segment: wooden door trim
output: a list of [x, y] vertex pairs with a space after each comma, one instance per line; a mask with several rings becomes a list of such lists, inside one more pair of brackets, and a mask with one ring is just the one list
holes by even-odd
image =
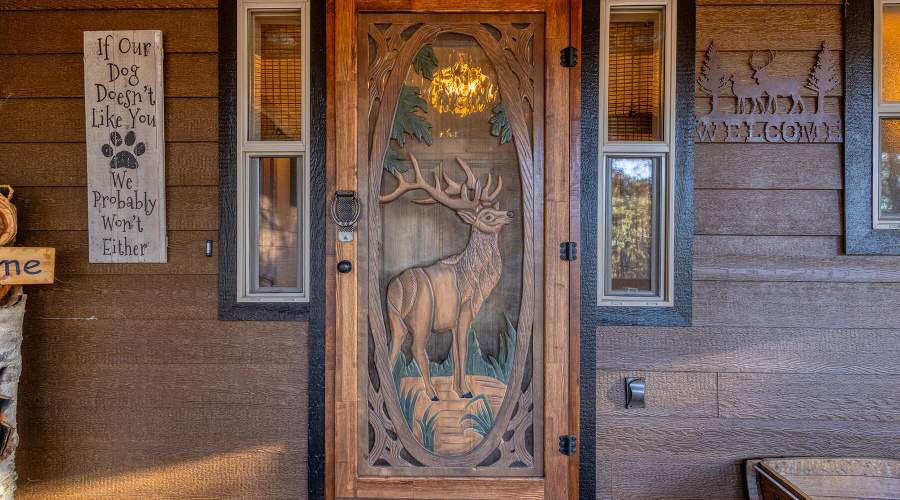
[[[340, 431], [357, 429], [357, 361], [359, 348], [354, 335], [338, 335], [338, 332], [356, 332], [361, 312], [358, 307], [359, 277], [355, 268], [350, 273], [338, 275], [334, 270], [336, 262], [345, 259], [356, 263], [363, 250], [355, 243], [328, 244], [328, 290], [331, 300], [327, 310], [326, 409], [333, 418], [326, 419], [326, 498], [358, 498], [368, 496], [383, 498], [448, 498], [473, 498], [475, 491], [487, 498], [509, 498], [510, 494], [523, 498], [574, 498], [578, 491], [572, 485], [577, 479], [577, 458], [557, 453], [559, 435], [576, 434], [578, 392], [570, 386], [568, 391], [544, 390], [544, 478], [443, 478], [437, 479], [358, 477], [356, 433]], [[559, 325], [570, 328], [570, 282], [573, 272], [570, 263], [555, 258], [560, 242], [570, 240], [571, 191], [570, 184], [574, 159], [570, 155], [570, 70], [555, 65], [555, 54], [570, 44], [570, 0], [525, 0], [503, 5], [503, 12], [545, 12], [545, 99], [544, 134], [535, 137], [536, 147], [540, 140], [544, 153], [544, 245], [543, 292], [546, 306], [541, 319], [545, 331], [559, 331]], [[357, 189], [358, 158], [360, 154], [356, 62], [359, 51], [356, 34], [358, 12], [376, 10], [445, 12], [459, 10], [470, 12], [498, 12], [495, 6], [481, 8], [466, 4], [461, 0], [412, 2], [408, 1], [362, 0], [331, 1], [328, 8], [329, 50], [329, 153], [329, 198], [337, 189]], [[569, 335], [545, 336], [543, 348], [545, 361], [544, 387], [570, 383], [572, 355], [578, 348]], [[334, 229], [329, 223], [328, 242], [336, 242]], [[559, 409], [556, 415], [545, 412], [551, 408]], [[544, 140], [551, 133], [554, 140]], [[340, 95], [340, 106], [334, 104]]]
[[[581, 442], [575, 459], [569, 462], [569, 491], [582, 497], [580, 470], [585, 459], [593, 469], [595, 455], [591, 450], [582, 456], [581, 451], [586, 430], [581, 428], [582, 402], [581, 381], [583, 374], [581, 362], [581, 295], [580, 260], [570, 261], [569, 272], [569, 353], [569, 380], [570, 400], [579, 402], [570, 406], [569, 425], [572, 434], [576, 435]], [[569, 70], [569, 113], [570, 119], [569, 142], [570, 178], [569, 185], [570, 195], [569, 240], [581, 247], [580, 205], [581, 152], [581, 73], [580, 66]], [[570, 45], [581, 53], [581, 42], [582, 4], [581, 0], [570, 0]], [[590, 489], [589, 494], [595, 496], [595, 489]], [[588, 397], [594, 397], [593, 391]], [[593, 355], [586, 359], [593, 360]]]
[[357, 8], [359, 12], [392, 12], [415, 13], [456, 13], [460, 12], [471, 13], [511, 13], [534, 12], [544, 12], [549, 2], [545, 0], [515, 0], [499, 4], [489, 3], [480, 5], [470, 0], [357, 0]]

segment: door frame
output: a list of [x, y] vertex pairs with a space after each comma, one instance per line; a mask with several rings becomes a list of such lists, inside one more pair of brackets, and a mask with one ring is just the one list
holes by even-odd
[[[310, 445], [310, 471], [318, 470], [324, 454], [324, 475], [310, 474], [310, 498], [339, 498], [369, 496], [436, 498], [448, 496], [454, 486], [465, 485], [465, 490], [456, 489], [456, 494], [471, 498], [474, 492], [487, 492], [486, 498], [508, 498], [510, 494], [535, 498], [536, 492], [543, 492], [543, 498], [573, 498], [577, 495], [579, 454], [569, 457], [557, 452], [559, 435], [577, 434], [579, 423], [579, 374], [569, 368], [579, 365], [578, 264], [555, 259], [561, 243], [577, 237], [579, 142], [577, 131], [580, 123], [570, 111], [577, 111], [578, 68], [554, 68], [555, 54], [579, 39], [580, 2], [571, 6], [568, 0], [520, 0], [504, 5], [504, 12], [546, 12], [544, 116], [544, 253], [544, 331], [550, 331], [554, 325], [568, 325], [568, 335], [545, 336], [544, 353], [544, 478], [359, 478], [356, 472], [356, 432], [342, 432], [357, 427], [358, 384], [350, 364], [357, 360], [356, 324], [366, 315], [358, 306], [358, 280], [355, 269], [339, 276], [334, 267], [341, 260], [357, 261], [357, 242], [337, 244], [335, 225], [327, 224], [326, 273], [326, 321], [324, 351], [325, 366], [324, 447]], [[357, 189], [358, 142], [357, 21], [359, 12], [388, 12], [435, 13], [456, 11], [498, 13], [497, 8], [481, 9], [476, 2], [433, 0], [402, 2], [395, 0], [352, 0], [328, 2], [326, 29], [329, 34], [327, 56], [328, 77], [327, 96], [327, 200], [338, 190]], [[568, 392], [547, 390], [555, 383], [568, 385]], [[509, 487], [491, 497], [491, 490], [500, 482]], [[560, 408], [555, 416], [545, 410], [549, 408]]]

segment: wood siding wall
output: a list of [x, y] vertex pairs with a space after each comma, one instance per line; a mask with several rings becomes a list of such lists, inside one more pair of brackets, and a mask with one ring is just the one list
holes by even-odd
[[[22, 245], [57, 247], [57, 284], [29, 289], [18, 419], [21, 442], [17, 453], [18, 499], [147, 498], [274, 499], [306, 497], [307, 401], [307, 323], [217, 322], [217, 256], [205, 257], [206, 240], [218, 238], [217, 2], [213, 0], [127, 0], [117, 3], [95, 0], [5, 0], [0, 7], [0, 181], [15, 186]], [[164, 31], [169, 262], [165, 264], [88, 264], [82, 45], [83, 30], [160, 29]]]
[[[306, 489], [306, 325], [302, 323], [240, 323], [216, 321], [217, 258], [204, 257], [206, 239], [217, 239], [216, 1], [206, 0], [127, 0], [109, 11], [109, 2], [97, 0], [5, 0], [0, 12], [0, 181], [14, 185], [21, 226], [20, 244], [58, 247], [58, 284], [30, 289], [19, 410], [19, 499], [80, 499], [103, 495], [168, 498], [304, 498]], [[848, 257], [841, 254], [841, 149], [839, 145], [697, 144], [696, 149], [696, 211], [694, 328], [601, 327], [597, 339], [598, 498], [744, 499], [743, 459], [777, 455], [870, 455], [900, 459], [900, 257]], [[81, 33], [87, 29], [164, 29], [170, 262], [166, 264], [87, 265]], [[698, 0], [697, 65], [714, 34], [726, 64], [755, 50], [778, 49], [785, 60], [810, 69], [822, 41], [842, 49], [840, 0], [718, 2]], [[623, 410], [623, 377], [646, 376], [649, 406], [642, 410]], [[709, 105], [705, 95], [698, 92], [698, 111]]]
[[[597, 339], [597, 462], [598, 499], [746, 499], [742, 461], [752, 457], [787, 456], [900, 456], [900, 258], [847, 256], [842, 254], [842, 161], [840, 144], [696, 144], [696, 184], [693, 328], [600, 327]], [[754, 50], [778, 49], [777, 66], [800, 76], [811, 68], [823, 41], [829, 41], [840, 63], [843, 59], [841, 0], [748, 1], [698, 0], [696, 54], [698, 72], [711, 39], [716, 39], [727, 72], [749, 76], [746, 60]], [[647, 380], [647, 409], [624, 410], [623, 377], [644, 376]], [[697, 112], [709, 110], [709, 97], [697, 90]], [[840, 106], [840, 96], [828, 104]], [[806, 105], [815, 105], [811, 92]]]

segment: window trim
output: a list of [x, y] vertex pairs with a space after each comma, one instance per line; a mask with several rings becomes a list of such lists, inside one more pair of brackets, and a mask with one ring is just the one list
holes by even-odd
[[[582, 33], [582, 126], [581, 171], [582, 325], [632, 325], [685, 326], [691, 323], [693, 219], [693, 155], [695, 0], [609, 0], [584, 5]], [[669, 180], [661, 191], [669, 198], [660, 207], [667, 226], [664, 235], [660, 235], [660, 262], [667, 266], [660, 287], [662, 297], [649, 300], [645, 297], [628, 298], [613, 296], [601, 303], [605, 288], [602, 266], [606, 267], [600, 237], [606, 229], [601, 209], [605, 183], [605, 154], [634, 154], [638, 152], [650, 155], [664, 154], [666, 166], [662, 172]], [[666, 5], [666, 24], [668, 40], [666, 71], [671, 76], [666, 83], [668, 102], [664, 102], [664, 111], [668, 126], [662, 141], [642, 143], [628, 142], [611, 143], [605, 138], [606, 79], [608, 24], [610, 6], [633, 6], [637, 7]], [[582, 335], [594, 335], [586, 330]]]
[[[326, 73], [325, 1], [321, 0], [285, 1], [261, 0], [223, 0], [219, 6], [219, 145], [220, 171], [219, 194], [219, 296], [218, 316], [220, 320], [267, 321], [309, 321], [323, 308], [312, 308], [311, 304], [324, 304], [325, 223]], [[247, 282], [237, 279], [246, 275], [249, 264], [242, 254], [249, 247], [248, 214], [249, 193], [240, 189], [249, 184], [249, 155], [301, 154], [309, 176], [304, 180], [307, 193], [304, 207], [308, 218], [308, 233], [301, 252], [306, 252], [306, 298], [283, 301], [241, 300], [239, 285]], [[301, 132], [303, 149], [298, 151], [297, 143], [279, 144], [275, 141], [246, 141], [248, 109], [242, 109], [248, 99], [241, 99], [241, 91], [247, 88], [249, 75], [238, 54], [248, 52], [249, 43], [246, 39], [247, 9], [272, 8], [276, 10], [300, 10], [304, 20], [304, 42], [306, 100], [303, 107], [305, 130]], [[243, 51], [239, 49], [239, 43], [244, 44]]]
[[609, 181], [606, 177], [608, 172], [607, 159], [616, 156], [661, 156], [663, 167], [659, 176], [662, 187], [657, 192], [662, 201], [656, 209], [660, 216], [658, 225], [653, 228], [659, 232], [657, 239], [658, 247], [655, 276], [658, 281], [658, 293], [651, 297], [606, 294], [608, 244], [597, 245], [597, 259], [598, 287], [594, 302], [601, 307], [670, 307], [674, 306], [675, 257], [674, 220], [675, 208], [674, 183], [668, 181], [675, 178], [675, 167], [678, 159], [673, 143], [676, 133], [675, 99], [675, 55], [677, 35], [676, 23], [678, 11], [678, 0], [606, 0], [600, 10], [600, 29], [599, 96], [609, 96], [609, 43], [603, 43], [609, 40], [612, 10], [621, 8], [637, 10], [662, 7], [664, 14], [663, 24], [665, 30], [663, 72], [662, 141], [610, 141], [608, 137], [608, 98], [599, 98], [600, 127], [598, 140], [599, 154], [597, 163], [584, 165], [596, 165], [602, 172], [599, 177], [602, 196], [598, 196], [597, 234], [607, 239], [609, 232], [607, 206], [609, 195], [606, 191]]
[[[238, 0], [238, 82], [237, 115], [238, 123], [237, 158], [241, 160], [236, 167], [238, 171], [237, 179], [238, 231], [237, 259], [239, 263], [236, 280], [238, 302], [258, 303], [263, 302], [309, 302], [309, 175], [307, 147], [309, 134], [309, 3], [304, 0], [293, 1], [283, 0]], [[249, 60], [252, 56], [250, 45], [251, 28], [250, 23], [251, 16], [255, 11], [267, 14], [292, 14], [299, 11], [301, 21], [301, 47], [302, 53], [301, 96], [301, 141], [273, 141], [251, 140], [249, 136], [251, 75]], [[254, 185], [252, 178], [252, 158], [267, 156], [297, 156], [303, 159], [298, 164], [298, 179], [302, 187], [298, 194], [303, 200], [297, 207], [300, 216], [298, 231], [300, 231], [299, 266], [302, 270], [298, 292], [254, 292], [251, 282], [255, 265], [251, 260], [257, 253], [252, 248], [255, 242], [251, 241], [253, 220], [259, 214], [254, 214], [250, 201], [256, 196], [250, 191]]]
[[878, 229], [874, 228], [877, 193], [875, 181], [876, 138], [875, 129], [877, 117], [875, 99], [875, 86], [877, 79], [875, 71], [876, 4], [881, 5], [880, 0], [848, 0], [845, 7], [844, 43], [845, 55], [844, 62], [845, 98], [844, 121], [845, 125], [844, 142], [844, 195], [845, 253], [852, 255], [900, 255], [900, 231], [892, 229]]
[[900, 119], [900, 102], [894, 101], [886, 101], [882, 100], [883, 76], [883, 60], [882, 56], [883, 44], [883, 10], [886, 5], [892, 5], [900, 7], [900, 0], [877, 0], [878, 5], [875, 9], [873, 26], [874, 30], [873, 55], [874, 74], [873, 83], [874, 104], [873, 109], [873, 179], [872, 187], [873, 191], [872, 206], [873, 229], [888, 229], [895, 230], [900, 229], [900, 221], [896, 220], [890, 221], [882, 220], [880, 213], [881, 183], [880, 178], [881, 173], [880, 158], [881, 130], [882, 119]]

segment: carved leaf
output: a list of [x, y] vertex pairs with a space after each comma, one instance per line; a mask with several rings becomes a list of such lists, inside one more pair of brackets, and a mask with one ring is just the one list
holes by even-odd
[[418, 108], [427, 113], [427, 103], [420, 95], [419, 87], [404, 86], [401, 91], [394, 118], [391, 135], [392, 139], [396, 140], [400, 147], [404, 146], [407, 135], [425, 143], [430, 146], [432, 142], [431, 131], [431, 124], [426, 121], [425, 117], [415, 114], [415, 109]]
[[424, 79], [433, 80], [433, 73], [439, 63], [436, 55], [430, 45], [424, 45], [419, 51], [413, 60], [413, 67], [416, 72], [421, 74]]
[[387, 147], [383, 161], [383, 168], [392, 174], [396, 174], [398, 172], [406, 172], [409, 168], [404, 157], [398, 152], [391, 147]]
[[501, 145], [511, 140], [513, 136], [508, 115], [502, 102], [500, 102], [493, 110], [493, 115], [489, 121], [492, 125], [491, 134], [496, 137], [499, 136]]

